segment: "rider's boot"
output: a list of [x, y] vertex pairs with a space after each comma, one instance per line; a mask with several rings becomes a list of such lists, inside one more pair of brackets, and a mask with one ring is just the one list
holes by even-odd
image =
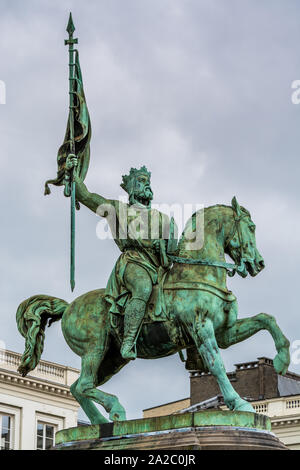
[[125, 310], [124, 323], [124, 329], [123, 342], [120, 350], [121, 354], [124, 359], [136, 359], [136, 352], [134, 347], [137, 334], [145, 313], [146, 307], [146, 303], [144, 300], [136, 298], [132, 298], [128, 303]]

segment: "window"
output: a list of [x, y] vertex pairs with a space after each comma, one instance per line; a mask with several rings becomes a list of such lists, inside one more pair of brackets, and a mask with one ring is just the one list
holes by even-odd
[[11, 450], [12, 448], [12, 418], [10, 415], [4, 414], [0, 414], [0, 425], [1, 439], [0, 450]]
[[37, 424], [37, 450], [45, 450], [50, 448], [54, 445], [55, 427], [55, 426], [45, 423], [38, 421]]

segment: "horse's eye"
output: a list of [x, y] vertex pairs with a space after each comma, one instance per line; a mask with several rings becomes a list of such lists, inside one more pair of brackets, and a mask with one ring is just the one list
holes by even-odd
[[249, 227], [250, 231], [254, 233], [255, 231], [256, 226], [254, 225], [250, 225]]

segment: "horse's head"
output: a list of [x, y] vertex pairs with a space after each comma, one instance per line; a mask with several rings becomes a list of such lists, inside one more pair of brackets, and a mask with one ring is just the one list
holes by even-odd
[[227, 243], [225, 249], [225, 253], [229, 255], [239, 267], [238, 267], [237, 271], [242, 277], [246, 277], [248, 272], [252, 276], [256, 276], [264, 267], [264, 260], [257, 249], [256, 245], [255, 230], [256, 226], [251, 219], [250, 213], [244, 208], [240, 207], [235, 197], [232, 199], [233, 219], [233, 223], [231, 231], [228, 234]]

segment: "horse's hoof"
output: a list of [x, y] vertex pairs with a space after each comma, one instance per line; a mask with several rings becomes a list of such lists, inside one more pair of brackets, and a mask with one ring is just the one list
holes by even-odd
[[126, 413], [123, 407], [119, 407], [118, 409], [112, 409], [109, 414], [109, 419], [112, 421], [125, 421], [126, 419]]
[[238, 398], [240, 399], [237, 399], [235, 404], [234, 411], [239, 411], [250, 412], [255, 413], [255, 411], [251, 404], [245, 400], [242, 399], [242, 398]]
[[273, 361], [273, 365], [275, 369], [276, 372], [280, 375], [285, 375], [288, 369], [288, 367], [290, 363], [290, 359], [289, 350], [283, 352], [279, 352], [276, 356]]

